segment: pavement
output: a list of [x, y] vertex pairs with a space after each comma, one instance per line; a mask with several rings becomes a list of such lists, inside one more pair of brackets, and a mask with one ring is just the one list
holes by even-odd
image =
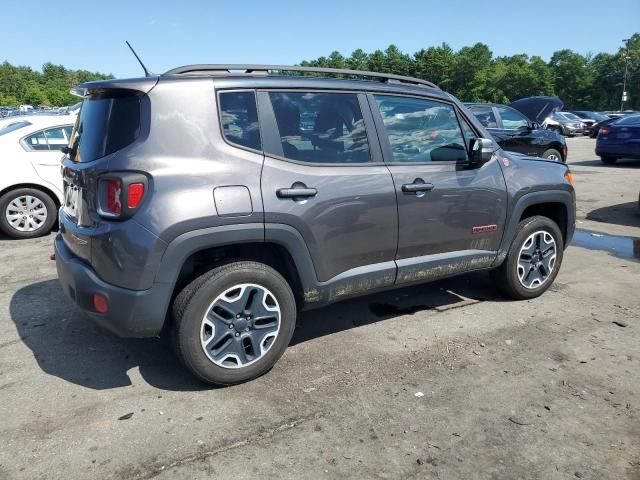
[[98, 328], [73, 307], [58, 287], [54, 263], [49, 260], [53, 236], [28, 241], [0, 240], [0, 479], [201, 479], [208, 478], [546, 479], [640, 479], [640, 294], [640, 262], [621, 250], [599, 250], [598, 242], [609, 234], [640, 238], [639, 190], [640, 162], [622, 161], [614, 166], [602, 165], [594, 155], [592, 138], [569, 138], [569, 163], [574, 171], [578, 201], [578, 225], [595, 244], [592, 249], [570, 246], [554, 286], [539, 299], [517, 302], [504, 300], [492, 287], [486, 272], [355, 299], [303, 314], [290, 347], [270, 373], [241, 386], [209, 389], [186, 374], [163, 339], [122, 340]]

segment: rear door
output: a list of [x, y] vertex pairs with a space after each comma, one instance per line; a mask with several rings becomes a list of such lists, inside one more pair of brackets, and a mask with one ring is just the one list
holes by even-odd
[[495, 257], [502, 234], [506, 215], [506, 185], [496, 157], [479, 168], [470, 168], [468, 160], [469, 141], [476, 136], [476, 132], [459, 114], [454, 104], [438, 99], [383, 95], [369, 95], [369, 102], [372, 108], [385, 159], [392, 174], [398, 201], [399, 235], [396, 259], [398, 267], [397, 284], [428, 280], [451, 274], [490, 266]]
[[266, 224], [274, 223], [289, 225], [301, 235], [310, 253], [319, 282], [329, 282], [342, 273], [342, 278], [358, 275], [366, 265], [371, 286], [380, 287], [392, 285], [395, 278], [394, 258], [397, 244], [397, 216], [395, 188], [388, 168], [384, 165], [375, 136], [370, 113], [364, 95], [350, 92], [288, 91], [260, 91], [258, 95], [265, 159], [262, 176], [262, 192]]
[[38, 175], [47, 182], [53, 185], [60, 191], [62, 191], [62, 179], [60, 170], [63, 154], [60, 149], [68, 145], [72, 129], [72, 125], [62, 125], [41, 130], [30, 135], [23, 140], [23, 144], [31, 154], [29, 157]]

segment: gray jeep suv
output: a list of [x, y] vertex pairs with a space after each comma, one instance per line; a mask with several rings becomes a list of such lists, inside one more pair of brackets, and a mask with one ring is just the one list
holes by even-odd
[[123, 337], [147, 337], [169, 332], [181, 361], [200, 379], [211, 384], [233, 384], [251, 379], [269, 370], [284, 352], [292, 336], [298, 311], [361, 295], [478, 270], [491, 270], [499, 288], [515, 300], [537, 297], [549, 287], [559, 271], [564, 249], [574, 233], [575, 197], [568, 168], [561, 163], [505, 153], [492, 140], [474, 116], [459, 101], [425, 80], [369, 72], [258, 65], [197, 65], [174, 69], [162, 75], [136, 79], [89, 82], [80, 86], [84, 101], [62, 167], [66, 200], [59, 213], [60, 232], [54, 242], [59, 277], [65, 292], [79, 307], [101, 325]]

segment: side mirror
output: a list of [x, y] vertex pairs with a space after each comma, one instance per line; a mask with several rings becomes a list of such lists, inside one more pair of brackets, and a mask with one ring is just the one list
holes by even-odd
[[470, 165], [474, 167], [479, 167], [488, 162], [499, 148], [498, 144], [493, 139], [483, 138], [477, 138], [471, 140], [471, 146]]

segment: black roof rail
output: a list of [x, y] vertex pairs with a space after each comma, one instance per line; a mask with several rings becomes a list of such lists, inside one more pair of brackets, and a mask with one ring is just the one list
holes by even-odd
[[243, 74], [258, 74], [267, 75], [271, 72], [290, 72], [321, 73], [335, 75], [344, 75], [364, 77], [368, 77], [388, 82], [396, 82], [420, 85], [426, 86], [434, 88], [439, 88], [435, 84], [429, 81], [412, 77], [384, 73], [345, 69], [341, 69], [317, 67], [275, 65], [245, 64], [195, 64], [175, 68], [165, 72], [162, 76], [178, 75], [185, 74], [203, 74], [209, 72], [224, 74], [231, 74], [237, 71]]

